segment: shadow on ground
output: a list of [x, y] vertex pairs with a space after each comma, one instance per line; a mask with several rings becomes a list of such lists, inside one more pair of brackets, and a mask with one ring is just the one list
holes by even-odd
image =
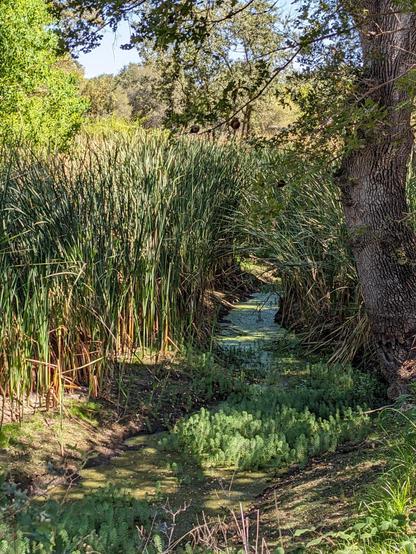
[[74, 488], [58, 487], [51, 492], [54, 499], [71, 501], [80, 499], [101, 487], [112, 485], [137, 499], [155, 502], [162, 507], [161, 515], [164, 519], [163, 511], [168, 524], [174, 511], [186, 508], [178, 519], [175, 534], [178, 537], [191, 529], [197, 522], [203, 512], [207, 518], [224, 515], [226, 517], [231, 509], [239, 509], [240, 503], [246, 510], [257, 496], [268, 486], [271, 475], [266, 472], [237, 470], [216, 468], [211, 469], [201, 469], [198, 464], [187, 456], [186, 458], [174, 453], [162, 451], [158, 444], [162, 434], [158, 433], [153, 435], [141, 435], [128, 440], [126, 451], [112, 460], [110, 464], [85, 469], [80, 472], [81, 481]]
[[[294, 551], [317, 534], [343, 529], [350, 523], [349, 518], [357, 513], [356, 499], [370, 483], [376, 479], [385, 466], [385, 451], [381, 445], [368, 441], [361, 445], [340, 447], [335, 454], [329, 454], [311, 462], [306, 468], [294, 468], [273, 481], [273, 485], [257, 498], [249, 513], [250, 519], [254, 522], [259, 517], [262, 534], [270, 545], [283, 545], [288, 552]], [[295, 530], [308, 529], [312, 531], [304, 534], [301, 539], [294, 537]]]

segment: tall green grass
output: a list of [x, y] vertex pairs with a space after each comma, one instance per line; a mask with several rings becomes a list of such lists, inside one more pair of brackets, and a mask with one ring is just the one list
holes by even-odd
[[164, 350], [200, 333], [207, 291], [229, 257], [233, 247], [235, 213], [249, 173], [236, 149], [184, 139], [172, 142], [166, 135], [138, 133], [124, 138], [81, 141], [67, 154], [32, 154], [23, 149], [4, 150], [0, 170], [0, 271], [2, 278], [0, 293], [0, 393], [19, 403], [30, 393], [35, 392], [50, 402], [56, 400], [67, 386], [88, 385], [92, 393], [97, 394], [108, 361], [142, 348]]

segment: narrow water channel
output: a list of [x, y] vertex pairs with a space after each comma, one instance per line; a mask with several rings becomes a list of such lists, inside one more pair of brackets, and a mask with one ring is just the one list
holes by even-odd
[[[188, 507], [178, 527], [178, 533], [190, 529], [202, 511], [208, 516], [218, 515], [228, 508], [239, 508], [239, 503], [246, 507], [267, 486], [268, 472], [256, 471], [245, 471], [237, 469], [203, 469], [192, 464], [183, 456], [160, 450], [159, 444], [162, 433], [151, 435], [141, 435], [128, 439], [125, 444], [126, 450], [119, 456], [112, 459], [110, 463], [82, 470], [80, 482], [65, 494], [67, 499], [76, 499], [97, 488], [111, 484], [139, 499], [156, 499], [161, 502], [167, 499], [172, 509], [177, 509], [186, 504]], [[276, 337], [279, 327], [273, 320], [278, 307], [278, 294], [271, 292], [254, 293], [250, 298], [235, 305], [220, 324], [219, 334], [216, 338], [219, 347], [226, 351], [237, 350], [252, 354], [241, 356], [242, 364], [260, 364], [264, 372], [273, 361], [273, 355], [267, 347]], [[63, 492], [57, 491], [58, 496]]]

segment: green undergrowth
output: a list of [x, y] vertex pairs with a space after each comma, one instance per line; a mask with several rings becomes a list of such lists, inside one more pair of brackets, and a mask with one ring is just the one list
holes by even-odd
[[157, 367], [148, 370], [149, 382], [149, 391], [144, 399], [142, 390], [143, 386], [141, 379], [137, 384], [137, 372], [135, 368], [125, 374], [123, 382], [120, 386], [122, 392], [123, 402], [127, 405], [135, 405], [137, 398], [142, 398], [141, 403], [146, 419], [146, 425], [149, 431], [162, 427], [171, 427], [179, 417], [201, 406], [222, 400], [235, 391], [241, 389], [245, 374], [238, 369], [236, 360], [226, 364], [212, 352], [203, 352], [188, 345], [174, 362], [161, 368]]
[[392, 553], [407, 554], [416, 554], [416, 409], [413, 407], [405, 411], [395, 409], [387, 409], [383, 411], [377, 423], [380, 430], [384, 431], [388, 463], [386, 468], [372, 485], [371, 484], [357, 500], [358, 504], [353, 524], [336, 533], [320, 534], [304, 546], [314, 552], [335, 552], [339, 554], [388, 554]]
[[81, 401], [73, 401], [70, 406], [68, 412], [71, 416], [79, 419], [93, 426], [99, 426], [99, 417], [102, 406], [97, 402], [89, 401], [85, 402]]
[[8, 485], [3, 485], [0, 494], [0, 554], [27, 554], [31, 553], [54, 554], [70, 553], [75, 554], [99, 552], [131, 554], [139, 552], [157, 553], [163, 551], [163, 540], [152, 527], [154, 510], [150, 504], [135, 499], [114, 489], [109, 488], [97, 491], [76, 502], [62, 505], [51, 500], [45, 503], [30, 502], [26, 494]]
[[0, 448], [7, 448], [10, 444], [15, 442], [18, 438], [20, 434], [20, 425], [17, 423], [10, 423], [3, 426], [0, 430]]
[[224, 361], [217, 356], [212, 352], [203, 352], [188, 347], [185, 354], [188, 374], [192, 384], [192, 390], [197, 397], [204, 401], [210, 401], [223, 398], [240, 386], [243, 376], [238, 370], [238, 359], [228, 365], [224, 365]]
[[263, 383], [251, 384], [234, 393], [216, 409], [210, 410], [203, 408], [197, 413], [177, 423], [170, 434], [161, 440], [161, 446], [168, 450], [187, 452], [197, 464], [207, 467], [234, 467], [253, 469], [269, 467], [282, 468], [294, 463], [305, 464], [310, 457], [329, 451], [335, 451], [339, 444], [347, 442], [359, 442], [367, 435], [371, 420], [365, 412], [366, 407], [374, 404], [377, 399], [379, 385], [373, 377], [349, 367], [329, 366], [319, 363], [310, 365], [303, 369], [303, 375], [297, 382], [286, 388], [281, 383], [271, 386]]
[[43, 430], [44, 423], [40, 416], [37, 413], [25, 422], [11, 422], [3, 424], [0, 428], [0, 450], [8, 448], [19, 444], [22, 438], [29, 437], [39, 433]]
[[[147, 500], [138, 500], [129, 494], [111, 486], [92, 492], [79, 500], [63, 503], [52, 500], [44, 501], [33, 501], [13, 484], [3, 482], [0, 488], [0, 554], [165, 554], [174, 552], [178, 554], [213, 554], [219, 550], [193, 545], [186, 541], [177, 541], [170, 532], [177, 524], [175, 513]], [[231, 546], [222, 551], [231, 554], [243, 554], [245, 550]]]

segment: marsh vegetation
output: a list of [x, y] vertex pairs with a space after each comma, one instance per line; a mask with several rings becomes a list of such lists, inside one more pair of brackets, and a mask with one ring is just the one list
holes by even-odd
[[[416, 18], [414, 6], [389, 2], [305, 2], [292, 14], [268, 0], [199, 2], [102, 0], [2, 0], [0, 10], [0, 554], [27, 554], [310, 553], [409, 554], [416, 551], [415, 514], [416, 361], [414, 352], [416, 292], [415, 186], [412, 136]], [[108, 31], [120, 28], [128, 21], [132, 26], [124, 48], [137, 51], [137, 60], [115, 74], [86, 78], [76, 56], [94, 50]]]

